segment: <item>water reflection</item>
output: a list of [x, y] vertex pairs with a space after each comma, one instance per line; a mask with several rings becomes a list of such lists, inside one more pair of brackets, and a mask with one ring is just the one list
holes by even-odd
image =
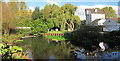
[[[99, 53], [90, 52], [92, 53], [87, 52], [85, 49], [79, 47], [79, 48], [75, 46], [70, 47], [68, 46], [69, 44], [64, 41], [60, 42], [51, 42], [51, 40], [49, 40], [43, 37], [36, 37], [34, 38], [29, 38], [23, 39], [24, 41], [19, 43], [20, 47], [21, 45], [24, 51], [29, 51], [30, 53], [30, 57], [28, 58], [37, 59], [73, 59], [77, 58], [82, 59], [92, 59], [90, 58], [94, 59], [93, 58], [95, 59], [94, 55], [95, 56], [96, 56], [95, 54], [97, 54], [98, 57], [96, 58], [99, 59], [100, 59], [101, 56], [102, 59], [106, 59], [105, 58], [107, 59], [110, 58], [111, 60], [110, 54], [112, 54], [114, 53], [111, 53], [107, 55], [106, 52], [104, 55], [103, 53], [105, 52], [101, 53], [97, 52]], [[118, 56], [119, 56], [118, 58], [120, 58], [120, 54], [120, 53], [117, 55], [116, 53], [113, 54]], [[89, 53], [86, 55], [85, 52]], [[105, 57], [109, 57], [107, 58]]]
[[31, 53], [32, 57], [31, 55], [31, 58], [36, 59], [70, 59], [70, 48], [66, 47], [66, 43], [65, 42], [61, 42], [61, 44], [58, 44], [50, 43], [50, 41], [47, 41], [49, 40], [43, 37], [37, 37], [35, 38], [29, 38], [23, 39], [24, 41], [20, 43], [19, 43], [22, 47], [24, 51], [28, 50], [29, 49]]

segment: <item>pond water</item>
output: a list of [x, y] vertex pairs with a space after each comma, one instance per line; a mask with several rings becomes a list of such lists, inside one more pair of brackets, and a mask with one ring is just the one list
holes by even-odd
[[27, 38], [23, 39], [24, 41], [23, 42], [19, 42], [19, 46], [21, 46], [22, 47], [24, 51], [29, 51], [30, 53], [30, 57], [28, 58], [37, 59], [71, 59], [70, 54], [70, 50], [72, 50], [68, 47], [66, 47], [66, 45], [65, 41], [61, 42], [61, 45], [60, 43], [50, 42], [51, 41], [43, 37], [36, 37], [34, 38]]
[[[65, 41], [61, 41], [61, 43], [57, 42], [59, 43], [55, 42], [50, 41], [52, 40], [47, 39], [44, 37], [36, 37], [32, 38], [27, 38], [23, 39], [24, 41], [23, 42], [19, 42], [19, 44], [17, 44], [23, 48], [23, 51], [25, 51], [29, 52], [30, 56], [29, 54], [29, 58], [36, 59], [73, 59], [77, 58], [84, 59], [88, 59], [88, 56], [85, 55], [87, 54], [83, 53], [84, 51], [83, 47], [82, 49], [81, 49], [76, 46], [73, 46], [75, 47], [71, 49], [71, 47], [69, 47]], [[110, 59], [115, 58], [117, 58], [115, 57], [120, 58], [120, 52], [105, 53], [103, 52], [102, 56], [101, 54], [102, 57], [100, 58], [105, 59]], [[75, 55], [72, 53], [70, 52], [73, 52], [77, 54], [76, 58]]]

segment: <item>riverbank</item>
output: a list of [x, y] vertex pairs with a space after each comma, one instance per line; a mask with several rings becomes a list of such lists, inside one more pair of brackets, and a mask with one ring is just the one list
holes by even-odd
[[[2, 44], [1, 42], [0, 46], [2, 50], [0, 50], [0, 55], [2, 55], [2, 59], [30, 59], [28, 58], [29, 56], [28, 52], [23, 52], [23, 49], [19, 46], [18, 46], [17, 42], [20, 42], [24, 40], [21, 40], [21, 36], [16, 34], [11, 34], [9, 35], [5, 34], [7, 35], [3, 35], [2, 40]], [[26, 54], [27, 54], [27, 55], [26, 56]]]
[[65, 36], [55, 36], [51, 35], [53, 36], [47, 35], [45, 35], [45, 37], [52, 40], [57, 41], [67, 40], [67, 39], [63, 37]]
[[44, 34], [45, 37], [52, 40], [56, 41], [60, 41], [67, 40], [65, 37], [65, 32], [66, 32], [68, 31], [61, 32], [63, 31], [56, 31], [53, 30], [49, 31], [49, 32]]

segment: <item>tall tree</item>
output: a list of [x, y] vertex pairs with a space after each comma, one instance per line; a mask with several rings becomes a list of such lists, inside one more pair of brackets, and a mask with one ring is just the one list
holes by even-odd
[[33, 10], [29, 9], [28, 14], [31, 19], [32, 16], [32, 11]]
[[27, 12], [28, 9], [26, 3], [27, 2], [21, 1], [19, 5], [19, 17], [22, 18], [28, 18], [28, 10]]
[[40, 12], [39, 7], [36, 7], [32, 14], [32, 19], [35, 20], [39, 18], [40, 18]]
[[10, 32], [10, 29], [15, 28], [16, 24], [15, 24], [17, 20], [17, 17], [16, 12], [17, 12], [16, 8], [13, 8], [14, 6], [10, 4], [14, 4], [12, 3], [5, 4], [7, 3], [3, 2], [2, 2], [2, 15], [3, 13], [2, 18], [2, 27], [4, 31], [4, 34], [6, 34]]
[[66, 23], [71, 29], [73, 32], [74, 28], [73, 17], [74, 17], [76, 9], [77, 9], [77, 7], [72, 5], [73, 4], [68, 3], [64, 5], [60, 8], [64, 11], [64, 13], [67, 21]]

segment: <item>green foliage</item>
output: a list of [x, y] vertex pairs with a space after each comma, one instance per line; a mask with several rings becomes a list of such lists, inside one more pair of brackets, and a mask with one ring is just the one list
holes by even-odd
[[40, 18], [40, 12], [39, 7], [36, 7], [32, 14], [32, 19], [35, 20], [39, 18]]
[[35, 36], [36, 35], [40, 35], [38, 34], [43, 33], [47, 32], [48, 27], [47, 26], [43, 20], [42, 19], [38, 19], [34, 21], [33, 20], [33, 25], [32, 28]]
[[22, 40], [16, 40], [15, 42], [24, 41]]
[[100, 28], [99, 27], [89, 26], [81, 26], [79, 30], [73, 31], [73, 32], [68, 34], [68, 37], [65, 37], [71, 40], [74, 40], [75, 42], [86, 43], [90, 43], [96, 41], [95, 39], [99, 38], [100, 37], [99, 30], [100, 32]]
[[26, 35], [32, 33], [32, 30], [30, 29], [18, 29], [17, 31], [19, 32], [19, 36], [21, 36], [21, 37]]
[[47, 27], [51, 29], [52, 28], [54, 27], [54, 24], [52, 20], [51, 19], [47, 19], [49, 20], [46, 22]]
[[[52, 5], [47, 5], [43, 8], [45, 9], [40, 10], [42, 11], [38, 10], [38, 8], [34, 11], [32, 15], [36, 17], [38, 17], [35, 19], [39, 18], [40, 19], [46, 24], [49, 29], [54, 27], [58, 27], [62, 30], [60, 31], [64, 31], [66, 27], [70, 27], [65, 25], [67, 24], [65, 23], [69, 23], [70, 21], [70, 20], [74, 23], [75, 27], [75, 29], [79, 29], [81, 22], [80, 23], [80, 18], [77, 16], [75, 16], [75, 12], [77, 8], [78, 7], [71, 5], [73, 4], [68, 3], [60, 7], [54, 4]], [[38, 15], [39, 12], [40, 14], [39, 13], [40, 17], [36, 15]], [[36, 11], [37, 14], [35, 14]]]
[[115, 14], [115, 9], [114, 11], [112, 7], [107, 8], [109, 7], [105, 7], [101, 9], [105, 12], [105, 17], [106, 19], [112, 17], [117, 17], [116, 12]]
[[74, 18], [74, 22], [73, 20], [75, 27], [75, 29], [80, 29], [81, 22], [79, 17], [77, 16], [75, 16]]
[[[23, 49], [21, 47], [17, 46], [16, 47], [16, 42], [20, 41], [24, 41], [22, 40], [15, 40], [19, 38], [20, 37], [12, 35], [6, 34], [4, 34], [2, 39], [2, 43], [0, 43], [0, 48], [1, 46], [0, 52], [0, 56], [2, 53], [2, 59], [22, 59], [23, 57], [22, 56], [26, 53], [28, 52], [23, 52]], [[2, 49], [2, 50], [1, 51], [1, 49]], [[26, 56], [26, 55], [25, 54], [25, 56]]]
[[12, 55], [15, 53], [22, 52], [22, 48], [21, 48], [17, 46], [13, 46], [9, 44], [3, 44], [2, 47], [2, 52], [1, 50], [2, 54], [2, 58], [5, 59], [9, 59], [14, 58], [16, 57]]

